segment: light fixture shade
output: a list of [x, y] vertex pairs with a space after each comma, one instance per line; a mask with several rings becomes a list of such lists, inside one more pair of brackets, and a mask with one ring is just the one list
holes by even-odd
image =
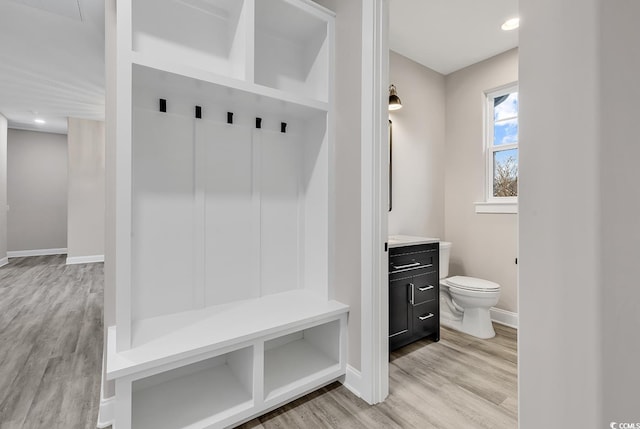
[[391, 110], [397, 110], [403, 107], [400, 99], [397, 94], [395, 86], [392, 83], [389, 88], [389, 104], [388, 109]]

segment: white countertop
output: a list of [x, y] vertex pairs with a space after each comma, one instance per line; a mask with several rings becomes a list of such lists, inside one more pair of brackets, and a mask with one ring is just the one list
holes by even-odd
[[410, 245], [428, 244], [440, 242], [439, 238], [420, 237], [416, 236], [397, 235], [393, 235], [388, 237], [388, 246], [391, 248], [400, 247]]

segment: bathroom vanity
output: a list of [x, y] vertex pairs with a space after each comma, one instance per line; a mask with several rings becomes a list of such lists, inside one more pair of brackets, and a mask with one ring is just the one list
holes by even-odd
[[439, 306], [439, 239], [405, 236], [391, 236], [389, 240], [389, 349], [392, 351], [425, 337], [431, 337], [435, 342], [439, 340], [440, 327]]

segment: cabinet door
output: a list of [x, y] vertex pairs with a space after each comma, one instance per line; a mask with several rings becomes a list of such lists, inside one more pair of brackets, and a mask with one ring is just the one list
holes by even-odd
[[408, 289], [409, 279], [403, 278], [404, 279], [391, 280], [389, 284], [389, 331], [390, 343], [395, 342], [406, 336], [411, 336], [410, 332], [411, 326], [409, 318], [410, 311], [409, 306], [409, 294]]

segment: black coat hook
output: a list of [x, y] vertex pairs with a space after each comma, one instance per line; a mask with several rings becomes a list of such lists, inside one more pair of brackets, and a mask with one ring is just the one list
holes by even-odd
[[195, 109], [195, 118], [200, 119], [202, 118], [202, 110], [201, 106], [197, 106], [196, 104]]
[[231, 112], [227, 112], [227, 123], [229, 124], [233, 124], [233, 113]]
[[286, 131], [287, 123], [283, 122], [281, 122], [281, 133], [286, 133]]
[[262, 120], [262, 118], [258, 118], [257, 116], [256, 121], [256, 128], [259, 129], [261, 128]]
[[167, 106], [167, 104], [166, 99], [159, 99], [159, 111], [162, 112], [166, 112]]

